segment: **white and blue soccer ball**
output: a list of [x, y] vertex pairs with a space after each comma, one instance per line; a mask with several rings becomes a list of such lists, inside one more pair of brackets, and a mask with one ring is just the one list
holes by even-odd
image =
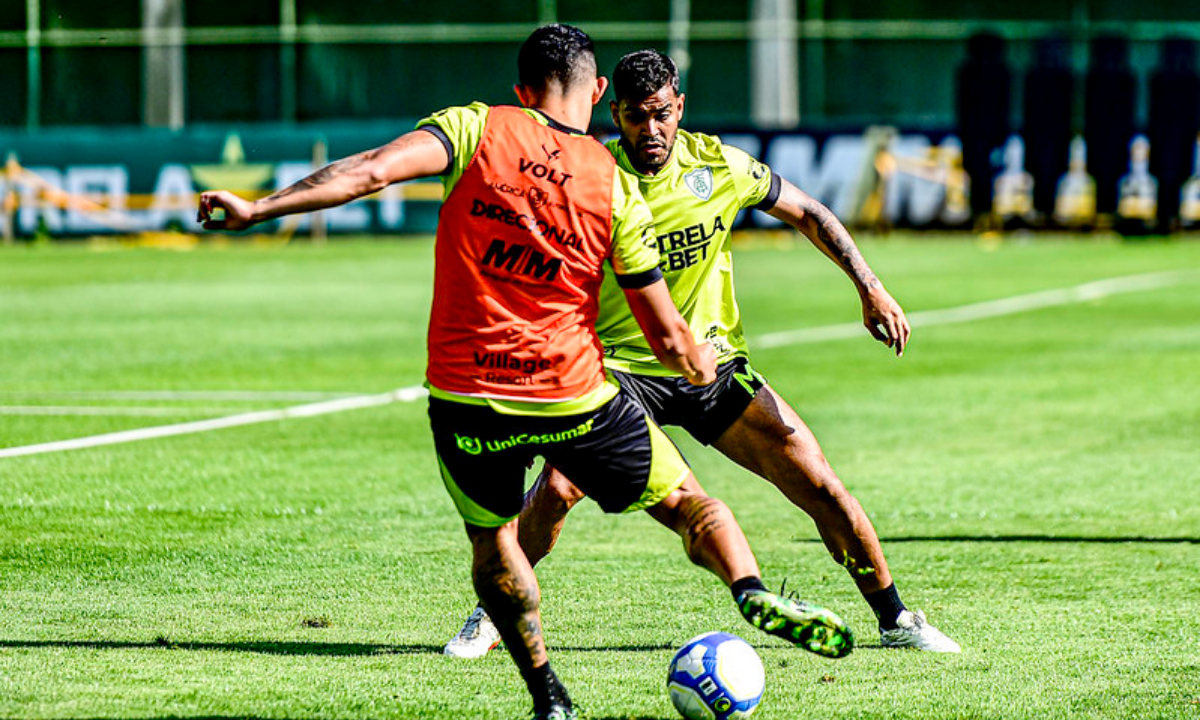
[[668, 688], [672, 702], [681, 715], [688, 720], [736, 720], [749, 717], [759, 704], [765, 688], [765, 674], [761, 659], [749, 644], [737, 636], [720, 632], [710, 632], [691, 639], [676, 654], [671, 662], [668, 680]]

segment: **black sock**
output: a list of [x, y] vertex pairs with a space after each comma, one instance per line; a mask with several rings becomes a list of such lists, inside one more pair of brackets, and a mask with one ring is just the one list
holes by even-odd
[[735, 602], [739, 601], [742, 595], [751, 590], [757, 590], [766, 591], [767, 589], [762, 582], [760, 577], [754, 576], [749, 576], [735, 581], [729, 586]]
[[881, 630], [891, 630], [897, 627], [896, 619], [907, 608], [901, 600], [893, 583], [883, 590], [864, 594], [864, 598], [868, 603], [876, 615]]
[[525, 669], [521, 669], [521, 674], [534, 701], [534, 708], [538, 711], [544, 710], [555, 704], [571, 707], [573, 706], [565, 688], [547, 663], [540, 666]]

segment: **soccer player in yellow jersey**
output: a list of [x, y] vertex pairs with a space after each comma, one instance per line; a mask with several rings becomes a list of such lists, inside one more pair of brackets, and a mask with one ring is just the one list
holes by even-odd
[[[848, 275], [860, 295], [864, 322], [871, 335], [901, 355], [911, 332], [903, 311], [869, 268], [846, 229], [827, 208], [750, 156], [712, 137], [678, 129], [684, 106], [677, 69], [666, 55], [650, 49], [625, 55], [614, 70], [612, 114], [621, 136], [608, 144], [620, 167], [634, 173], [655, 217], [660, 264], [673, 299], [696, 336], [710, 343], [718, 354], [718, 380], [710, 386], [695, 388], [658, 362], [622, 299], [613, 274], [605, 273], [597, 330], [605, 348], [605, 366], [660, 425], [677, 425], [778, 487], [786, 497], [812, 517], [829, 552], [849, 573], [877, 617], [883, 646], [958, 653], [959, 645], [901, 602], [872, 522], [829, 465], [812, 433], [785, 400], [750, 366], [732, 279], [731, 229], [738, 211], [749, 208], [760, 209], [796, 228]], [[534, 563], [553, 548], [568, 512], [583, 496], [560, 471], [546, 471], [526, 499], [519, 525], [521, 545]], [[444, 651], [462, 657], [479, 657], [500, 641], [484, 612], [478, 607]]]

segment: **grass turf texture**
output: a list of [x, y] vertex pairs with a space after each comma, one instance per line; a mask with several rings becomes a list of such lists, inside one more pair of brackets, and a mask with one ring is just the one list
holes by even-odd
[[[874, 518], [903, 597], [965, 646], [959, 657], [880, 650], [869, 610], [820, 544], [812, 524], [767, 485], [675, 432], [704, 484], [739, 514], [771, 585], [785, 577], [808, 598], [838, 609], [857, 629], [861, 647], [847, 659], [831, 662], [791, 648], [744, 625], [718, 581], [685, 561], [677, 538], [644, 517], [606, 517], [588, 503], [573, 515], [558, 550], [540, 567], [544, 619], [553, 662], [588, 718], [673, 718], [664, 680], [672, 650], [700, 631], [725, 630], [749, 639], [766, 662], [768, 688], [757, 718], [1200, 718], [1200, 489], [1200, 287], [1192, 284], [952, 326], [918, 328], [902, 361], [866, 337], [759, 351], [754, 363], [811, 424], [835, 467]], [[468, 663], [437, 654], [472, 605], [467, 541], [435, 469], [422, 401], [131, 444], [0, 460], [0, 718], [514, 718], [527, 714], [527, 695], [505, 653]], [[77, 247], [0, 251], [0, 404], [179, 407], [178, 418], [0, 415], [0, 448], [299, 403], [76, 400], [50, 394], [64, 391], [243, 390], [376, 392], [421, 382], [431, 266], [429, 242], [339, 242], [317, 248], [96, 252]], [[895, 239], [862, 243], [869, 260], [909, 311], [935, 309], [1142, 272], [1200, 267], [1200, 244], [1038, 240], [985, 247], [970, 240]], [[810, 246], [758, 243], [738, 251], [737, 282], [749, 335], [856, 320], [857, 299], [842, 275]]]

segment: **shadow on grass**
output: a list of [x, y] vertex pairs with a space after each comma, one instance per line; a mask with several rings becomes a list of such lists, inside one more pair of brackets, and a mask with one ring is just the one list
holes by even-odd
[[[885, 544], [913, 542], [1027, 543], [1086, 543], [1109, 544], [1200, 544], [1200, 538], [1184, 537], [1117, 536], [1113, 537], [1031, 535], [949, 536], [881, 536], [880, 541]], [[819, 538], [801, 538], [794, 541], [801, 543], [819, 543], [824, 542]]]
[[641, 652], [672, 651], [677, 649], [675, 645], [668, 643], [658, 644], [609, 645], [585, 646], [561, 646], [552, 644], [548, 646], [547, 650], [558, 652]]
[[[276, 655], [349, 656], [442, 654], [442, 645], [405, 644], [399, 645], [356, 643], [278, 642], [267, 641], [219, 643], [176, 641], [165, 637], [149, 641], [27, 640], [0, 640], [0, 649], [13, 648], [61, 648], [106, 650], [133, 649], [151, 649], [236, 652]], [[669, 643], [647, 644], [581, 646], [566, 646], [550, 645], [549, 650], [556, 652], [649, 652], [674, 650], [675, 646]]]
[[439, 645], [423, 645], [409, 644], [401, 645], [345, 643], [289, 642], [250, 642], [208, 643], [178, 642], [164, 638], [146, 642], [126, 641], [46, 641], [0, 640], [0, 648], [56, 648], [111, 649], [150, 649], [239, 652], [278, 655], [349, 656], [440, 654], [443, 648]]

